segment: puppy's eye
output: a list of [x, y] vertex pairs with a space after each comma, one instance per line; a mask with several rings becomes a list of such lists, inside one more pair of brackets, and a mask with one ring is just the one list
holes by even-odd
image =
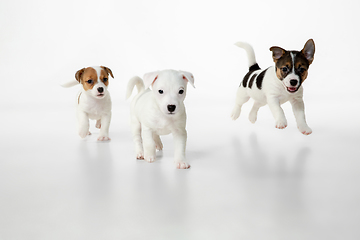
[[108, 78], [103, 78], [103, 82], [109, 81], [108, 80]]
[[289, 68], [288, 70], [288, 67], [284, 67], [281, 69], [284, 73], [288, 72]]
[[184, 92], [185, 91], [181, 89], [180, 91], [179, 89], [179, 94], [183, 94]]
[[89, 79], [91, 80], [85, 81], [89, 84], [92, 84], [93, 82], [93, 80]]
[[305, 72], [307, 70], [305, 68], [301, 67], [297, 70], [301, 73], [301, 74]]
[[159, 94], [163, 94], [164, 93], [163, 90], [158, 90]]

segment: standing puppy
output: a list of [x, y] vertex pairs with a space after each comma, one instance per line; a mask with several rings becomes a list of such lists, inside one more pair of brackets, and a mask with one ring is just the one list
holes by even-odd
[[[175, 152], [175, 163], [177, 168], [182, 169], [186, 169], [190, 167], [185, 158], [185, 151], [187, 138], [186, 123], [186, 116], [185, 107], [183, 101], [185, 99], [188, 81], [194, 88], [194, 78], [192, 74], [188, 72], [171, 70], [166, 70], [148, 73], [144, 75], [144, 80], [138, 77], [134, 77], [129, 81], [127, 89], [127, 98], [129, 98], [136, 84], [139, 93], [134, 98], [131, 104], [131, 125], [136, 151], [136, 155], [137, 159], [144, 159], [148, 162], [153, 162], [156, 157], [156, 149], [160, 151], [163, 147], [159, 135], [166, 135], [172, 133], [174, 138]], [[152, 85], [152, 89], [147, 89]]]
[[232, 112], [231, 117], [234, 121], [239, 117], [242, 105], [249, 100], [250, 96], [255, 102], [249, 115], [249, 119], [253, 124], [257, 119], [257, 113], [260, 107], [268, 104], [276, 122], [276, 128], [282, 129], [287, 127], [287, 122], [281, 105], [286, 102], [290, 101], [297, 123], [298, 128], [302, 134], [308, 135], [312, 133], [311, 129], [307, 124], [305, 119], [302, 84], [307, 77], [310, 64], [314, 61], [315, 46], [314, 41], [311, 39], [306, 42], [304, 48], [300, 51], [288, 51], [278, 47], [271, 47], [270, 50], [272, 52], [275, 65], [262, 71], [256, 61], [254, 50], [249, 44], [241, 42], [235, 44], [242, 48], [247, 52], [249, 64], [249, 71], [243, 79], [237, 92], [235, 107]]
[[111, 118], [111, 109], [112, 105], [110, 95], [107, 89], [109, 82], [108, 75], [114, 78], [112, 72], [109, 68], [102, 66], [92, 67], [84, 68], [76, 72], [75, 77], [78, 82], [74, 81], [63, 84], [62, 87], [70, 87], [81, 83], [83, 88], [79, 93], [77, 99], [77, 107], [78, 129], [80, 137], [84, 138], [92, 133], [89, 132], [89, 119], [96, 120], [96, 127], [100, 129], [100, 132], [98, 138], [99, 141], [105, 141], [110, 140], [109, 136], [109, 129]]

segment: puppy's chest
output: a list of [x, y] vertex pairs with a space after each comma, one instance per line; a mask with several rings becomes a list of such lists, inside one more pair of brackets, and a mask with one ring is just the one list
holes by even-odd
[[153, 128], [158, 135], [165, 135], [170, 134], [175, 126], [174, 122], [167, 119], [154, 119], [153, 125], [155, 127]]
[[109, 103], [89, 102], [91, 103], [83, 103], [78, 106], [85, 112], [88, 113], [90, 119], [98, 119], [105, 114], [110, 112], [111, 110], [111, 104]]
[[169, 134], [178, 129], [180, 129], [185, 128], [184, 121], [183, 119], [182, 121], [183, 116], [181, 116], [181, 119], [176, 119], [172, 117], [168, 117], [161, 116], [157, 117], [155, 117], [150, 120], [151, 121], [145, 124], [146, 125], [152, 129], [153, 129], [154, 132], [159, 135], [165, 135]]

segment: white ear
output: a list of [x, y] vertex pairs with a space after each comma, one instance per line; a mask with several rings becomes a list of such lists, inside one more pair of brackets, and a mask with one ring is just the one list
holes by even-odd
[[194, 78], [192, 73], [184, 71], [179, 71], [181, 75], [182, 74], [184, 79], [188, 81], [192, 86], [193, 87], [195, 88], [194, 82]]
[[145, 87], [145, 89], [149, 88], [151, 84], [152, 85], [154, 83], [158, 76], [159, 72], [160, 71], [158, 71], [154, 72], [146, 73], [143, 78], [144, 83]]

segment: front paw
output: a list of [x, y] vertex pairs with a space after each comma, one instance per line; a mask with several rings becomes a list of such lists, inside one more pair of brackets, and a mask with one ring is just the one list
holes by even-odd
[[78, 135], [82, 138], [84, 138], [88, 135], [92, 135], [91, 134], [88, 129], [80, 129], [78, 133], [80, 134]]
[[154, 162], [156, 157], [154, 156], [144, 156], [144, 160], [148, 162], [149, 163], [150, 163]]
[[112, 139], [107, 136], [99, 136], [97, 140], [100, 141], [108, 141]]
[[312, 130], [309, 126], [305, 125], [301, 125], [303, 126], [298, 126], [299, 131], [303, 134], [306, 135], [310, 135], [312, 132]]
[[140, 152], [136, 154], [136, 159], [140, 160], [144, 160], [144, 153], [142, 152]]
[[189, 169], [190, 167], [191, 166], [187, 163], [183, 161], [177, 161], [179, 162], [175, 162], [175, 165], [177, 169]]
[[284, 120], [280, 120], [276, 121], [276, 126], [275, 127], [279, 129], [283, 129], [287, 127], [287, 123], [286, 119], [282, 119]]

